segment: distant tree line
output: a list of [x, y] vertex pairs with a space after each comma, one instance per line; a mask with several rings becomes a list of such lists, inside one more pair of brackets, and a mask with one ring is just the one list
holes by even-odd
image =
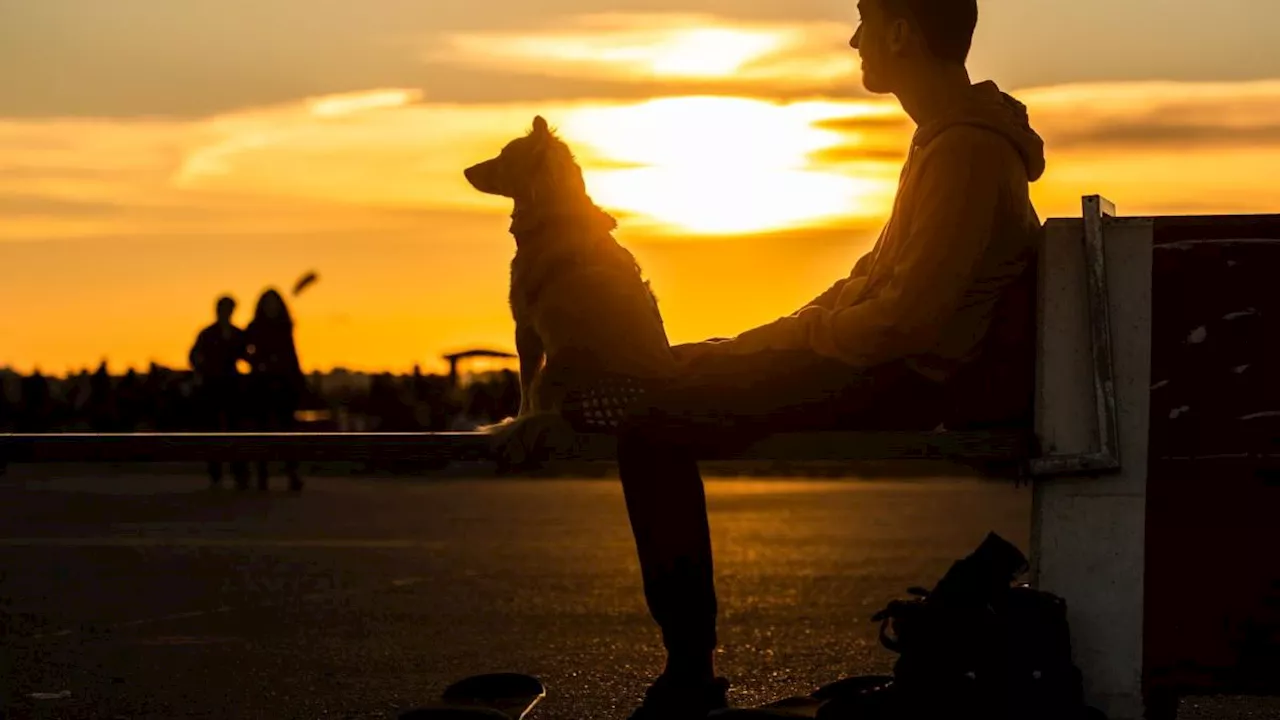
[[[0, 370], [0, 432], [177, 432], [199, 430], [201, 421], [193, 373], [152, 364], [146, 372], [129, 371], [122, 375], [110, 375], [104, 363], [95, 372], [86, 370], [63, 377]], [[505, 370], [473, 376], [469, 382], [456, 384], [447, 376], [425, 375], [417, 369], [410, 375], [354, 373], [340, 370], [329, 373], [314, 372], [307, 376], [306, 391], [297, 416], [304, 431], [423, 431], [468, 430], [515, 414], [519, 406], [519, 382], [515, 373]]]

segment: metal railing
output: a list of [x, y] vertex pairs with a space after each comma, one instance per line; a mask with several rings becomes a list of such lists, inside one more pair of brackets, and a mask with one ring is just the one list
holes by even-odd
[[[163, 462], [288, 460], [309, 461], [492, 461], [488, 436], [479, 432], [364, 433], [118, 433], [0, 434], [0, 462], [21, 463], [78, 462]], [[785, 461], [859, 461], [889, 459], [942, 459], [985, 462], [1026, 460], [1034, 450], [1033, 439], [1028, 432], [995, 430], [960, 432], [844, 432], [780, 433], [725, 454], [708, 453], [706, 459], [761, 459]], [[606, 435], [583, 435], [566, 459], [608, 461], [616, 455], [613, 437]]]

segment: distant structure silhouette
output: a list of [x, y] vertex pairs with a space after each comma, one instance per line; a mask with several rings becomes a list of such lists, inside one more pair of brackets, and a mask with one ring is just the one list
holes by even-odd
[[515, 354], [506, 352], [483, 349], [472, 349], [442, 356], [449, 364], [449, 379], [451, 386], [458, 386], [458, 366], [460, 361], [480, 357], [510, 359], [517, 358]]
[[[231, 320], [237, 305], [233, 297], [223, 295], [215, 304], [216, 321], [200, 332], [189, 354], [189, 362], [194, 374], [196, 400], [203, 429], [212, 432], [230, 432], [243, 428], [244, 387], [238, 363], [247, 358], [247, 344], [245, 331], [235, 326]], [[247, 487], [249, 481], [248, 466], [243, 463], [232, 463], [232, 472], [238, 487]], [[222, 476], [222, 463], [210, 460], [207, 467], [212, 486], [220, 485]], [[95, 397], [102, 387], [106, 376], [104, 363], [95, 377]]]

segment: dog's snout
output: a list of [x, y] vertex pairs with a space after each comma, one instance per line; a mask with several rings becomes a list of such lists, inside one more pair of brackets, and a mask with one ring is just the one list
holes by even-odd
[[477, 190], [481, 192], [493, 194], [497, 193], [496, 183], [494, 178], [493, 161], [489, 160], [469, 167], [464, 170], [464, 175], [468, 182]]

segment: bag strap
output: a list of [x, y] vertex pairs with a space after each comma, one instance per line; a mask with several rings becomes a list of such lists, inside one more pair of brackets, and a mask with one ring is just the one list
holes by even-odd
[[910, 594], [918, 597], [914, 600], [893, 600], [884, 608], [873, 615], [871, 619], [874, 622], [880, 622], [879, 639], [883, 646], [893, 652], [900, 654], [902, 650], [900, 639], [895, 636], [891, 637], [888, 632], [890, 623], [902, 615], [902, 608], [915, 606], [929, 598], [929, 591], [923, 587], [913, 586], [906, 591]]

